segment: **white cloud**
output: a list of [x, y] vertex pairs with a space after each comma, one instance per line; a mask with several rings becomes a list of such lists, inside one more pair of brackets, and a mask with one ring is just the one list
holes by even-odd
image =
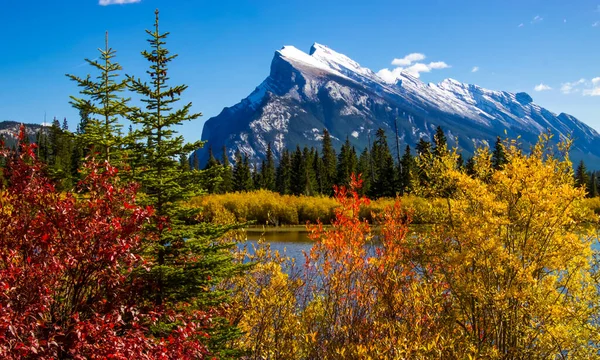
[[478, 66], [474, 66], [471, 71], [473, 73], [477, 72], [479, 71], [479, 67]]
[[583, 78], [580, 79], [574, 82], [569, 82], [561, 84], [561, 88], [560, 89], [563, 94], [566, 94], [575, 93], [579, 91], [579, 86], [585, 84], [586, 80]]
[[597, 21], [593, 23], [592, 26], [592, 27], [596, 27], [600, 26], [600, 21]]
[[583, 90], [583, 94], [585, 96], [600, 96], [600, 77], [596, 77], [591, 80], [591, 88]]
[[553, 89], [549, 86], [543, 83], [539, 83], [541, 84], [535, 86], [534, 89], [534, 90], [538, 92], [543, 91], [551, 90]]
[[424, 72], [427, 73], [431, 71], [431, 69], [428, 65], [421, 63], [416, 63], [405, 69], [403, 71], [417, 78], [421, 77], [420, 76], [420, 73]]
[[392, 69], [385, 68], [376, 73], [377, 75], [385, 81], [389, 83], [395, 83], [402, 73], [408, 74], [419, 79], [421, 73], [428, 73], [434, 70], [444, 69], [452, 67], [443, 61], [438, 61], [426, 63], [418, 62], [426, 58], [425, 54], [417, 53], [412, 53], [402, 58], [397, 58], [392, 61], [392, 65], [396, 65], [396, 67]]
[[442, 61], [437, 61], [439, 62], [430, 62], [428, 65], [429, 69], [445, 69], [450, 67], [449, 65]]
[[138, 3], [142, 1], [140, 0], [99, 0], [99, 5], [103, 6], [112, 5], [123, 4]]
[[420, 61], [425, 59], [426, 57], [424, 54], [420, 53], [412, 53], [408, 55], [407, 54], [404, 58], [398, 59], [400, 58], [396, 58], [392, 61], [392, 65], [401, 66], [408, 66], [415, 62]]
[[399, 67], [391, 70], [386, 68], [381, 70], [376, 74], [385, 81], [389, 83], [395, 83], [404, 69]]
[[567, 19], [564, 19], [563, 22], [566, 23], [567, 23]]
[[524, 27], [524, 23], [521, 23], [517, 26], [520, 28]]
[[531, 22], [533, 24], [538, 23], [542, 21], [543, 21], [543, 17], [539, 16], [541, 15], [536, 15]]

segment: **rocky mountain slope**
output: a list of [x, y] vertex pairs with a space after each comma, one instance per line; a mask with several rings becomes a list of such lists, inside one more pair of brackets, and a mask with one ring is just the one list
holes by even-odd
[[[270, 141], [277, 157], [284, 148], [295, 148], [296, 144], [319, 147], [323, 128], [327, 128], [334, 138], [334, 144], [339, 147], [347, 137], [359, 152], [369, 143], [370, 137], [379, 128], [385, 129], [390, 143], [395, 151], [396, 124], [402, 147], [406, 144], [413, 146], [422, 137], [430, 141], [438, 125], [444, 129], [451, 145], [458, 145], [468, 157], [477, 145], [492, 144], [497, 136], [520, 137], [524, 147], [535, 141], [540, 133], [548, 129], [558, 137], [570, 136], [576, 139], [570, 155], [575, 160], [582, 159], [595, 168], [600, 167], [600, 134], [572, 116], [563, 113], [556, 114], [535, 104], [529, 94], [495, 91], [449, 79], [437, 84], [427, 84], [404, 72], [395, 83], [387, 83], [371, 70], [363, 67], [348, 57], [320, 44], [314, 44], [307, 54], [290, 45], [276, 51], [272, 61], [270, 75], [246, 98], [236, 105], [226, 108], [217, 116], [210, 119], [205, 123], [202, 136], [216, 151], [225, 144], [231, 156], [237, 149], [255, 159], [262, 158]], [[201, 165], [207, 160], [207, 148], [196, 151]]]
[[[16, 144], [19, 131], [21, 123], [14, 121], [0, 121], [0, 137], [5, 143], [5, 145], [10, 147]], [[25, 130], [31, 142], [34, 142], [36, 138], [36, 134], [39, 132], [43, 125], [35, 124], [25, 124]]]

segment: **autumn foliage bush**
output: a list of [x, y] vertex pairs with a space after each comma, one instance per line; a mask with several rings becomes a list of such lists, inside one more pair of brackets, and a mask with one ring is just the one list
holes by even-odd
[[337, 206], [331, 229], [320, 224], [308, 226], [314, 243], [303, 264], [296, 264], [265, 245], [241, 254], [258, 263], [250, 272], [232, 281], [233, 305], [228, 316], [244, 332], [235, 345], [246, 351], [246, 359], [480, 359], [587, 359], [599, 357], [599, 314], [598, 253], [591, 247], [597, 240], [592, 224], [598, 220], [584, 204], [584, 191], [575, 187], [565, 144], [555, 148], [549, 147], [549, 137], [544, 135], [528, 155], [514, 142], [505, 142], [507, 161], [501, 169], [493, 169], [487, 149], [479, 149], [474, 159], [474, 174], [467, 174], [456, 166], [456, 151], [446, 151], [426, 168], [430, 188], [416, 190], [442, 200], [437, 224], [429, 232], [419, 235], [411, 234], [407, 227], [413, 215], [398, 201], [384, 209], [371, 223], [362, 214], [370, 202], [358, 195], [360, 179], [354, 179], [349, 189], [336, 189]]
[[[0, 358], [7, 359], [39, 358], [112, 359], [193, 359], [207, 357], [207, 350], [203, 343], [207, 333], [201, 324], [210, 322], [210, 314], [141, 303], [136, 295], [144, 285], [133, 273], [150, 265], [140, 254], [144, 244], [139, 235], [154, 210], [136, 205], [136, 185], [123, 185], [118, 181], [116, 169], [107, 163], [99, 164], [89, 161], [85, 168], [87, 175], [80, 185], [80, 193], [59, 193], [45, 175], [44, 170], [34, 155], [34, 145], [22, 144], [17, 154], [2, 149], [0, 155], [9, 161], [11, 172], [7, 176], [7, 186], [1, 190], [0, 207]], [[161, 337], [153, 335], [152, 326], [162, 318], [169, 318], [178, 324], [168, 333]]]
[[[304, 196], [285, 195], [265, 190], [255, 190], [257, 191], [207, 195], [191, 199], [190, 205], [202, 208], [203, 220], [219, 224], [229, 224], [252, 221], [260, 225], [278, 226], [314, 224], [319, 221], [325, 224], [331, 224], [335, 217], [335, 210], [339, 205], [334, 198], [323, 196], [316, 196], [312, 197]], [[438, 222], [447, 204], [441, 199], [428, 199], [410, 195], [401, 197], [403, 208], [413, 214], [412, 223], [421, 224], [432, 224]], [[387, 198], [381, 198], [362, 205], [360, 211], [360, 217], [373, 222], [388, 208], [394, 205], [397, 199]]]
[[261, 225], [292, 225], [305, 224], [309, 222], [315, 223], [319, 220], [328, 223], [333, 217], [333, 210], [337, 205], [334, 199], [327, 197], [312, 197], [285, 195], [265, 190], [259, 190], [251, 192], [242, 192], [207, 195], [190, 200], [190, 205], [201, 207], [203, 211], [204, 220], [220, 224], [229, 224], [237, 222], [253, 221]]
[[448, 317], [447, 297], [444, 293], [447, 285], [429, 275], [432, 269], [412, 263], [411, 248], [415, 247], [416, 238], [409, 236], [410, 213], [403, 211], [399, 202], [389, 208], [378, 219], [380, 227], [377, 239], [369, 222], [360, 217], [361, 207], [368, 206], [369, 200], [358, 195], [362, 180], [354, 178], [350, 189], [342, 188], [336, 189], [336, 199], [339, 204], [336, 208], [332, 228], [326, 229], [321, 224], [310, 226], [310, 237], [315, 243], [303, 264], [289, 264], [281, 254], [274, 253], [269, 247], [254, 249], [249, 257], [258, 263], [248, 275], [238, 278], [232, 283], [234, 304], [230, 317], [239, 320], [238, 326], [245, 333], [236, 344], [247, 351], [249, 359], [276, 358], [319, 359], [336, 358], [399, 358], [415, 356], [441, 356], [451, 349], [454, 339], [438, 337], [442, 327], [452, 334], [452, 323], [440, 320]]

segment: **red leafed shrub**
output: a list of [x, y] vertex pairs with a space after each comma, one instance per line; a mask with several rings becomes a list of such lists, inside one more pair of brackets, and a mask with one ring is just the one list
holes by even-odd
[[[80, 185], [83, 191], [79, 194], [57, 192], [44, 173], [34, 154], [34, 145], [22, 144], [17, 155], [6, 150], [0, 150], [0, 156], [7, 160], [10, 173], [6, 175], [8, 185], [0, 190], [0, 359], [38, 358], [113, 359], [169, 359], [204, 358], [208, 353], [202, 342], [207, 335], [200, 326], [210, 320], [208, 314], [183, 310], [179, 312], [137, 303], [136, 290], [144, 286], [133, 274], [147, 264], [139, 254], [143, 245], [140, 235], [142, 227], [152, 214], [152, 208], [143, 208], [136, 205], [136, 185], [119, 185], [116, 169], [108, 164], [101, 165], [90, 162], [86, 165], [87, 177]], [[160, 338], [151, 335], [150, 327], [163, 317], [176, 318], [178, 326]]]

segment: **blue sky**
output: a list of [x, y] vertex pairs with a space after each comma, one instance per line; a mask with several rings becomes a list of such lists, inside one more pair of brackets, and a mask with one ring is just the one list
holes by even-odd
[[496, 90], [527, 91], [535, 102], [555, 112], [567, 112], [600, 131], [600, 0], [484, 0], [451, 1], [447, 0], [396, 1], [306, 0], [300, 1], [262, 0], [142, 0], [134, 3], [105, 5], [100, 3], [133, 0], [45, 0], [13, 1], [3, 1], [0, 22], [3, 33], [2, 55], [0, 59], [0, 120], [41, 123], [46, 112], [49, 119], [66, 117], [72, 129], [78, 122], [77, 112], [68, 105], [70, 95], [77, 93], [78, 88], [63, 75], [69, 73], [83, 76], [91, 71], [82, 59], [97, 57], [97, 48], [103, 46], [104, 31], [109, 31], [111, 46], [117, 50], [117, 59], [128, 74], [143, 76], [147, 65], [138, 53], [147, 47], [144, 30], [152, 26], [155, 7], [161, 10], [161, 29], [171, 32], [167, 47], [180, 57], [173, 62], [170, 75], [174, 84], [185, 83], [190, 87], [182, 99], [193, 102], [193, 110], [205, 114], [201, 119], [184, 125], [181, 130], [188, 141], [199, 139], [204, 121], [247, 96], [268, 74], [273, 52], [285, 45], [292, 45], [307, 52], [314, 41], [325, 44], [375, 71], [386, 68], [393, 69], [392, 61], [416, 52], [427, 57], [420, 63], [442, 62], [449, 66], [420, 74], [424, 82], [438, 82], [448, 77]]

